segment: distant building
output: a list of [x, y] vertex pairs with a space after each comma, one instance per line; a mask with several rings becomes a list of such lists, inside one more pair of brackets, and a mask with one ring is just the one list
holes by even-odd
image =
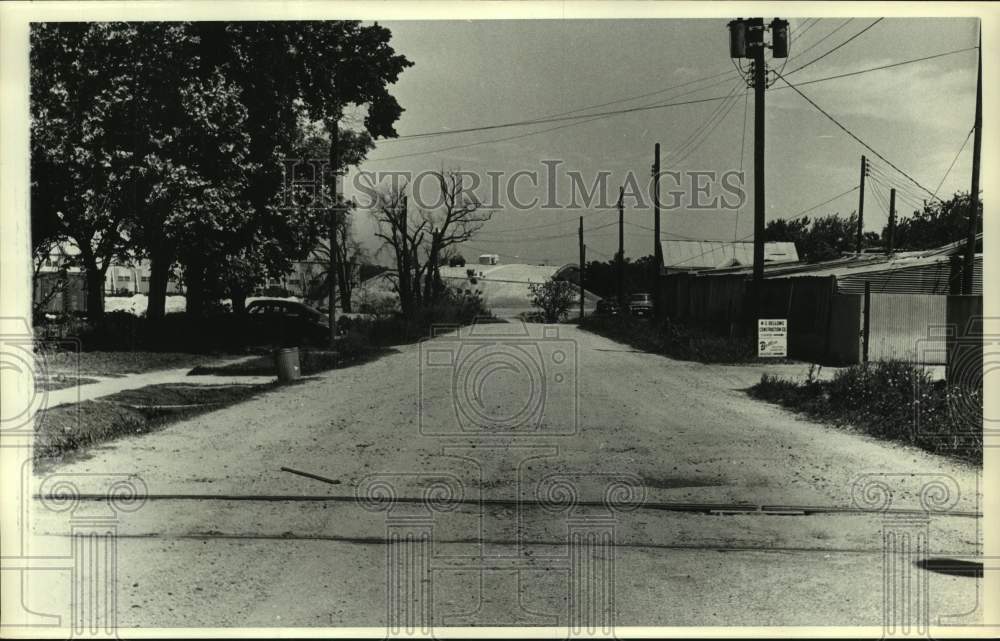
[[[770, 263], [765, 266], [764, 275], [766, 279], [802, 276], [836, 277], [838, 293], [863, 293], [867, 281], [872, 293], [917, 294], [959, 294], [965, 242], [960, 241], [927, 250], [897, 252], [892, 254], [876, 253], [849, 254], [840, 258], [814, 263], [797, 262], [789, 263]], [[752, 274], [752, 267], [736, 266], [699, 271], [700, 276], [720, 276], [734, 274]], [[976, 253], [973, 264], [973, 294], [981, 295], [983, 290], [982, 253]], [[977, 238], [981, 242], [981, 232]]]
[[[702, 241], [698, 240], [665, 240], [660, 242], [663, 259], [661, 274], [746, 266], [753, 266], [753, 242]], [[764, 259], [766, 264], [796, 263], [799, 259], [794, 242], [766, 242], [764, 246]]]
[[[531, 303], [531, 294], [529, 285], [543, 283], [551, 279], [579, 283], [579, 268], [575, 263], [559, 266], [483, 263], [483, 258], [497, 255], [486, 254], [480, 257], [480, 264], [467, 267], [440, 267], [440, 275], [445, 285], [456, 291], [467, 294], [479, 294], [487, 307], [491, 308], [498, 316], [507, 317], [523, 312], [535, 311]], [[600, 297], [588, 292], [584, 291], [585, 308], [592, 311]]]

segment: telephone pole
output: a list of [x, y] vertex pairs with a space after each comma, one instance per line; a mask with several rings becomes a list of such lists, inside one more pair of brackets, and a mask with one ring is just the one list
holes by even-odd
[[973, 282], [976, 239], [978, 223], [978, 211], [980, 176], [981, 139], [982, 119], [982, 68], [981, 33], [979, 42], [977, 82], [972, 177], [967, 239], [965, 250], [962, 273], [962, 294], [970, 296], [973, 292]]
[[660, 275], [663, 262], [662, 250], [660, 241], [661, 235], [660, 195], [659, 184], [661, 167], [660, 158], [660, 143], [656, 143], [654, 149], [654, 162], [652, 166], [653, 182], [654, 226], [654, 256], [652, 293], [654, 305], [654, 319], [659, 320], [661, 316], [660, 291]]
[[[754, 126], [754, 238], [753, 276], [750, 302], [753, 321], [759, 320], [761, 312], [762, 283], [764, 275], [765, 191], [765, 92], [767, 88], [767, 71], [765, 59], [765, 48], [771, 47], [773, 59], [787, 58], [790, 44], [788, 21], [778, 18], [773, 19], [767, 27], [762, 17], [745, 19], [739, 18], [728, 23], [730, 56], [735, 59], [750, 59], [752, 70], [746, 80], [754, 89], [755, 103]], [[771, 30], [771, 46], [765, 43], [766, 30]], [[755, 321], [754, 333], [758, 329]]]
[[329, 300], [328, 318], [329, 326], [329, 348], [334, 349], [337, 332], [336, 321], [336, 282], [338, 266], [337, 261], [337, 228], [339, 221], [339, 210], [340, 204], [338, 178], [339, 170], [338, 164], [339, 148], [339, 124], [335, 119], [330, 126], [331, 145], [329, 154], [331, 183], [330, 188], [332, 199], [328, 229], [329, 237], [328, 296]]
[[618, 241], [617, 270], [618, 300], [620, 306], [624, 306], [625, 301], [624, 292], [624, 247], [623, 243], [624, 231], [623, 206], [624, 190], [624, 186], [620, 186], [618, 205]]
[[580, 308], [580, 320], [584, 320], [584, 284], [585, 262], [586, 259], [585, 252], [583, 221], [582, 215], [579, 219], [579, 286]]
[[862, 154], [861, 161], [858, 214], [856, 238], [856, 252], [860, 254], [862, 249], [863, 228], [865, 196], [865, 187], [867, 172], [867, 164], [866, 157]]
[[887, 253], [892, 254], [894, 250], [894, 240], [896, 220], [896, 209], [895, 205], [896, 199], [896, 189], [891, 187], [890, 194], [890, 204], [887, 247]]
[[754, 284], [758, 291], [758, 296], [764, 272], [765, 190], [765, 102], [766, 76], [763, 35], [764, 24], [762, 18], [756, 18], [749, 21], [751, 30], [760, 32], [748, 34], [750, 42], [756, 44], [753, 48], [753, 77], [755, 97], [754, 132], [755, 136], [754, 145], [754, 243], [753, 276]]

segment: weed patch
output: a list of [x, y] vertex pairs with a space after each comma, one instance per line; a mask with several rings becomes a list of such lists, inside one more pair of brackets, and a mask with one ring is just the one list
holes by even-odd
[[860, 431], [875, 437], [916, 446], [928, 451], [982, 465], [982, 388], [970, 389], [933, 380], [924, 367], [904, 361], [881, 361], [864, 365], [858, 365], [838, 371], [831, 381], [818, 381], [811, 375], [803, 382], [792, 381], [766, 374], [748, 392], [755, 398], [776, 403], [820, 420]]

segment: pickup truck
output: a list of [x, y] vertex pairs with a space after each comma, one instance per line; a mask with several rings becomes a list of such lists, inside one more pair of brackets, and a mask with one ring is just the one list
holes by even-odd
[[651, 294], [647, 293], [635, 293], [630, 296], [628, 304], [628, 309], [631, 314], [635, 316], [651, 316], [653, 312], [653, 303]]

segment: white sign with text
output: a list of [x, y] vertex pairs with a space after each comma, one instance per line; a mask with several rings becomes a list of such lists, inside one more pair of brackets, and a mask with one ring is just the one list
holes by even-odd
[[758, 357], [787, 357], [787, 319], [758, 319]]

